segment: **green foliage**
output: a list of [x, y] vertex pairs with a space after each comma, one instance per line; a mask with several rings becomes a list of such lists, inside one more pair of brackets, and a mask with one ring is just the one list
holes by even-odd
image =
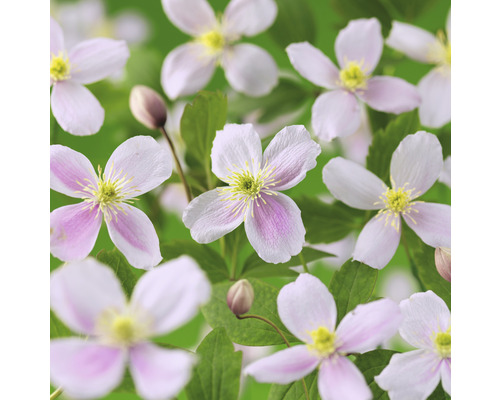
[[[376, 17], [380, 22], [382, 26], [382, 30], [384, 37], [388, 34], [391, 28], [392, 18], [388, 10], [384, 7], [383, 0], [372, 0], [368, 1], [364, 0], [331, 0], [331, 4], [335, 11], [343, 17], [343, 21], [347, 24], [349, 20], [361, 18], [367, 18]], [[343, 23], [342, 27], [344, 27]]]
[[339, 323], [346, 314], [355, 308], [358, 304], [362, 304], [368, 302], [374, 290], [378, 275], [378, 270], [370, 267], [358, 261], [352, 261], [352, 259], [345, 262], [342, 266], [340, 270], [335, 272], [329, 285], [329, 289], [333, 295], [337, 306], [337, 323]]
[[97, 255], [97, 260], [111, 267], [114, 271], [120, 281], [123, 288], [126, 294], [130, 297], [137, 281], [137, 277], [132, 266], [128, 262], [125, 257], [118, 249], [114, 248], [113, 250], [109, 251], [104, 249], [100, 251]]
[[288, 44], [298, 42], [307, 41], [311, 43], [315, 43], [316, 31], [315, 22], [313, 14], [309, 4], [307, 0], [276, 0], [278, 8], [278, 13], [273, 26], [268, 30], [272, 37], [281, 47], [285, 48]]
[[[287, 385], [272, 384], [268, 399], [269, 400], [306, 400], [303, 384], [301, 380], [299, 380]], [[308, 392], [310, 400], [320, 400], [320, 398], [317, 386], [317, 371], [313, 372], [304, 378]]]
[[70, 329], [60, 321], [57, 317], [54, 312], [50, 311], [50, 338], [52, 339], [65, 337], [74, 336]]
[[374, 350], [360, 355], [356, 357], [355, 364], [363, 374], [367, 383], [371, 389], [374, 399], [378, 399], [389, 400], [388, 394], [378, 386], [374, 380], [374, 377], [380, 374], [384, 368], [388, 365], [393, 354], [398, 353], [390, 350], [378, 349], [380, 350]]
[[242, 352], [235, 352], [231, 341], [223, 328], [217, 328], [207, 335], [197, 349], [196, 353], [200, 356], [200, 360], [198, 364], [194, 369], [192, 378], [186, 389], [186, 393], [189, 400], [236, 400], [238, 397], [242, 356]]

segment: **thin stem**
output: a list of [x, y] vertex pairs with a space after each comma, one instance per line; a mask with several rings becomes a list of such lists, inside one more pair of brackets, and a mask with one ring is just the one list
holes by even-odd
[[213, 185], [211, 172], [210, 163], [210, 158], [207, 158], [205, 164], [205, 171], [207, 179], [207, 185], [209, 190], [213, 189]]
[[50, 396], [50, 400], [53, 400], [60, 396], [63, 392], [63, 391], [62, 387], [60, 387], [56, 389]]
[[188, 202], [191, 202], [193, 198], [188, 184], [187, 183], [184, 173], [181, 166], [172, 141], [163, 126], [158, 129], [162, 132], [168, 143], [172, 153], [178, 174], [183, 184]]
[[303, 252], [299, 253], [299, 257], [303, 266], [304, 270], [305, 273], [309, 273], [309, 268], [308, 270], [307, 264], [303, 255], [302, 253]]
[[305, 384], [305, 379], [303, 378], [301, 379], [305, 394], [306, 400], [309, 400], [309, 397], [306, 382]]
[[424, 285], [423, 284], [418, 273], [416, 265], [411, 256], [405, 234], [403, 228], [401, 231], [401, 240], [410, 264], [410, 266], [412, 273], [417, 281], [417, 282], [420, 287], [420, 291], [425, 291]]
[[236, 274], [237, 254], [239, 238], [239, 231], [237, 231], [236, 234], [236, 238], [234, 243], [231, 261], [231, 272], [230, 279], [234, 281]]
[[219, 240], [221, 253], [222, 258], [225, 258], [226, 251], [225, 238], [223, 235]]

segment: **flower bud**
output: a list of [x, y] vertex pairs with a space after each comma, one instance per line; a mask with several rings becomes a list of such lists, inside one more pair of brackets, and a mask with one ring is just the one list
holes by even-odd
[[238, 316], [242, 314], [247, 313], [250, 309], [253, 303], [254, 297], [254, 291], [252, 286], [248, 280], [242, 279], [233, 284], [229, 290], [226, 298], [228, 306], [235, 315]]
[[163, 99], [157, 92], [150, 88], [142, 85], [137, 85], [132, 88], [129, 100], [129, 105], [132, 113], [138, 121], [147, 127], [154, 130], [164, 126], [167, 118], [166, 107]]
[[451, 249], [444, 247], [437, 247], [435, 251], [435, 262], [437, 270], [442, 277], [447, 281], [451, 282]]

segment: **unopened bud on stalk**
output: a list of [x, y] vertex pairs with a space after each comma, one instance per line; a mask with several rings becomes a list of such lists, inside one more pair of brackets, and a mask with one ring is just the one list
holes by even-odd
[[130, 92], [129, 105], [132, 113], [137, 120], [148, 128], [155, 130], [164, 126], [167, 118], [166, 107], [163, 99], [157, 92], [150, 88], [142, 85], [135, 85]]
[[451, 249], [444, 247], [437, 247], [435, 251], [435, 262], [437, 270], [442, 277], [451, 283]]
[[254, 291], [252, 286], [248, 280], [242, 279], [233, 284], [229, 290], [226, 298], [228, 306], [231, 310], [236, 316], [247, 313], [250, 309], [253, 303], [254, 297]]

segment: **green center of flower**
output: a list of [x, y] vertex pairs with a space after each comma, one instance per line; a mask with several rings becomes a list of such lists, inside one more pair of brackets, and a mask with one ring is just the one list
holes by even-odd
[[206, 33], [205, 33], [197, 38], [198, 41], [204, 45], [207, 49], [209, 53], [214, 54], [220, 52], [224, 47], [226, 43], [225, 37], [219, 30], [215, 29]]
[[367, 80], [368, 80], [369, 76], [362, 67], [362, 63], [359, 63], [355, 61], [349, 61], [346, 67], [341, 70], [339, 76], [341, 85], [345, 88], [351, 91], [354, 91], [358, 89], [365, 89]]
[[329, 331], [325, 326], [320, 326], [319, 328], [309, 333], [313, 341], [313, 344], [308, 344], [307, 346], [309, 350], [313, 352], [322, 357], [327, 357], [332, 354], [335, 350], [335, 344], [334, 346], [335, 338], [335, 333]]
[[113, 320], [111, 328], [114, 337], [118, 342], [125, 343], [131, 343], [135, 336], [135, 326], [133, 318], [129, 316], [118, 316]]
[[71, 66], [69, 62], [69, 58], [61, 52], [56, 56], [52, 55], [50, 66], [50, 76], [53, 81], [61, 81], [70, 78], [70, 74]]
[[448, 67], [451, 66], [451, 43], [446, 37], [443, 31], [441, 30], [437, 32], [437, 38], [435, 42], [430, 45], [427, 55], [427, 59], [432, 63], [436, 64], [439, 66], [444, 66]]
[[447, 358], [451, 356], [451, 335], [450, 330], [449, 328], [447, 332], [438, 332], [434, 340], [435, 347], [436, 351], [440, 354], [441, 357], [446, 358]]

